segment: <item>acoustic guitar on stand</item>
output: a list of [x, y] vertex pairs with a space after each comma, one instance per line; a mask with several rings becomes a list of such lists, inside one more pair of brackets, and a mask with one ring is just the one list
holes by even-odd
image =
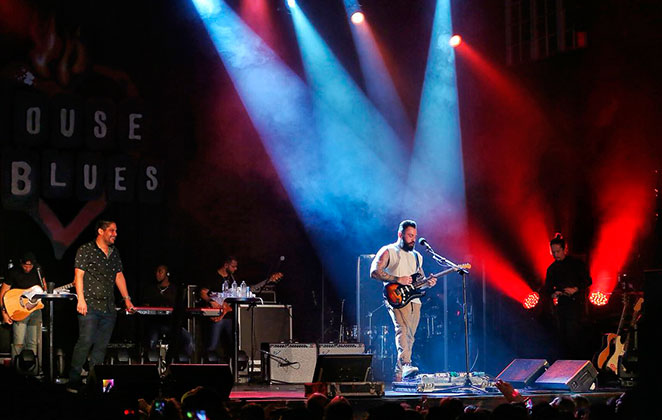
[[471, 268], [471, 264], [462, 264], [455, 268], [450, 268], [429, 276], [421, 278], [423, 276], [419, 273], [412, 274], [412, 283], [408, 285], [404, 285], [396, 283], [388, 283], [384, 285], [383, 294], [386, 301], [391, 307], [398, 309], [403, 307], [409, 303], [413, 299], [424, 296], [426, 292], [423, 289], [427, 284], [430, 279], [442, 277], [455, 271], [462, 269], [466, 269], [467, 270]]

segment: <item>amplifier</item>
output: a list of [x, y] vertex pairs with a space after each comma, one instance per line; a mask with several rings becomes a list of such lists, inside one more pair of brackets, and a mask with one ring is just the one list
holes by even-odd
[[257, 293], [256, 297], [262, 298], [264, 303], [277, 303], [276, 292], [272, 290], [264, 290]]
[[268, 304], [251, 306], [243, 304], [239, 306], [238, 317], [239, 333], [239, 350], [244, 350], [251, 360], [260, 359], [259, 350], [263, 343], [279, 343], [292, 341], [292, 306], [288, 305]]
[[333, 355], [338, 354], [360, 354], [365, 353], [365, 345], [362, 343], [322, 343], [318, 345], [319, 355], [325, 355], [329, 354]]
[[558, 360], [547, 369], [535, 382], [536, 387], [542, 389], [555, 389], [566, 390], [574, 392], [584, 392], [590, 390], [594, 384], [597, 375], [597, 371], [591, 362], [587, 360]]
[[264, 379], [271, 383], [308, 383], [312, 381], [315, 370], [317, 355], [317, 348], [316, 344], [295, 343], [289, 344], [276, 344], [262, 343], [262, 363]]

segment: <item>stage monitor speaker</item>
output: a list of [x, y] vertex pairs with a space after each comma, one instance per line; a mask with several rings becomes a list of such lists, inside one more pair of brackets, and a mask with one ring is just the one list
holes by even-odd
[[342, 354], [330, 355], [318, 355], [313, 378], [313, 382], [365, 382], [369, 379], [372, 360], [372, 354]]
[[171, 364], [169, 368], [170, 372], [170, 382], [176, 395], [180, 395], [198, 386], [214, 389], [219, 395], [221, 399], [228, 400], [234, 381], [230, 367], [226, 364]]
[[514, 359], [509, 365], [505, 367], [501, 373], [496, 378], [510, 383], [515, 388], [519, 389], [531, 386], [545, 371], [550, 366], [546, 359]]
[[319, 355], [336, 354], [361, 354], [365, 353], [365, 345], [362, 343], [322, 343], [318, 345]]
[[317, 353], [317, 348], [316, 344], [293, 343], [291, 344], [274, 344], [264, 343], [262, 346], [262, 359], [261, 363], [264, 368], [264, 379], [272, 383], [307, 383], [312, 381], [315, 368]]
[[265, 304], [256, 306], [240, 305], [238, 317], [238, 323], [240, 331], [239, 338], [239, 350], [244, 350], [251, 360], [260, 359], [259, 353], [262, 343], [277, 343], [288, 342], [292, 340], [292, 305]]
[[143, 398], [150, 401], [158, 395], [160, 380], [156, 365], [98, 365], [94, 366], [93, 376], [87, 380], [92, 386], [91, 391], [94, 393], [107, 393], [124, 396], [130, 396], [136, 399]]
[[591, 362], [587, 360], [558, 360], [549, 367], [535, 382], [536, 388], [545, 389], [563, 390], [575, 392], [583, 392], [591, 390], [597, 376], [597, 371]]

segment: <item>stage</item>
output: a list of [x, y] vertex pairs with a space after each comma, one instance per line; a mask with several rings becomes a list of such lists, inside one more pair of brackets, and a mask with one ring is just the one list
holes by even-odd
[[[390, 384], [386, 384], [386, 390], [383, 396], [363, 397], [346, 397], [350, 402], [354, 410], [354, 419], [362, 419], [373, 408], [389, 403], [396, 403], [403, 404], [413, 409], [425, 409], [436, 406], [445, 398], [455, 398], [461, 400], [465, 407], [472, 406], [492, 411], [495, 407], [508, 402], [500, 392], [492, 392], [483, 394], [460, 392], [429, 392], [424, 393], [392, 391]], [[230, 397], [229, 408], [233, 411], [247, 403], [258, 404], [267, 410], [282, 407], [299, 407], [305, 403], [306, 397], [304, 390], [304, 385], [258, 385], [238, 384], [233, 387]], [[620, 396], [625, 390], [616, 388], [606, 388], [594, 391], [578, 393], [562, 391], [529, 391], [521, 390], [523, 395], [531, 398], [533, 405], [540, 403], [548, 403], [558, 396], [575, 396], [580, 395], [587, 398], [591, 404], [598, 403], [606, 403], [609, 399]]]

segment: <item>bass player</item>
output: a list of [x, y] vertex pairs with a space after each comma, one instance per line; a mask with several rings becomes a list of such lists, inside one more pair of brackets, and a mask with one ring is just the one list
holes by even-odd
[[[424, 276], [422, 265], [423, 259], [421, 254], [414, 249], [417, 237], [417, 223], [412, 220], [405, 220], [400, 223], [398, 230], [398, 240], [391, 244], [383, 246], [378, 252], [372, 262], [370, 272], [371, 277], [384, 283], [397, 283], [401, 285], [412, 285], [412, 275], [418, 272], [422, 278]], [[412, 365], [412, 351], [416, 332], [420, 317], [421, 301], [417, 297], [399, 309], [387, 304], [388, 309], [395, 329], [395, 340], [398, 356], [394, 374], [394, 380], [399, 381], [416, 373], [419, 369]], [[433, 287], [436, 283], [436, 278], [432, 277], [428, 281], [427, 287]]]

